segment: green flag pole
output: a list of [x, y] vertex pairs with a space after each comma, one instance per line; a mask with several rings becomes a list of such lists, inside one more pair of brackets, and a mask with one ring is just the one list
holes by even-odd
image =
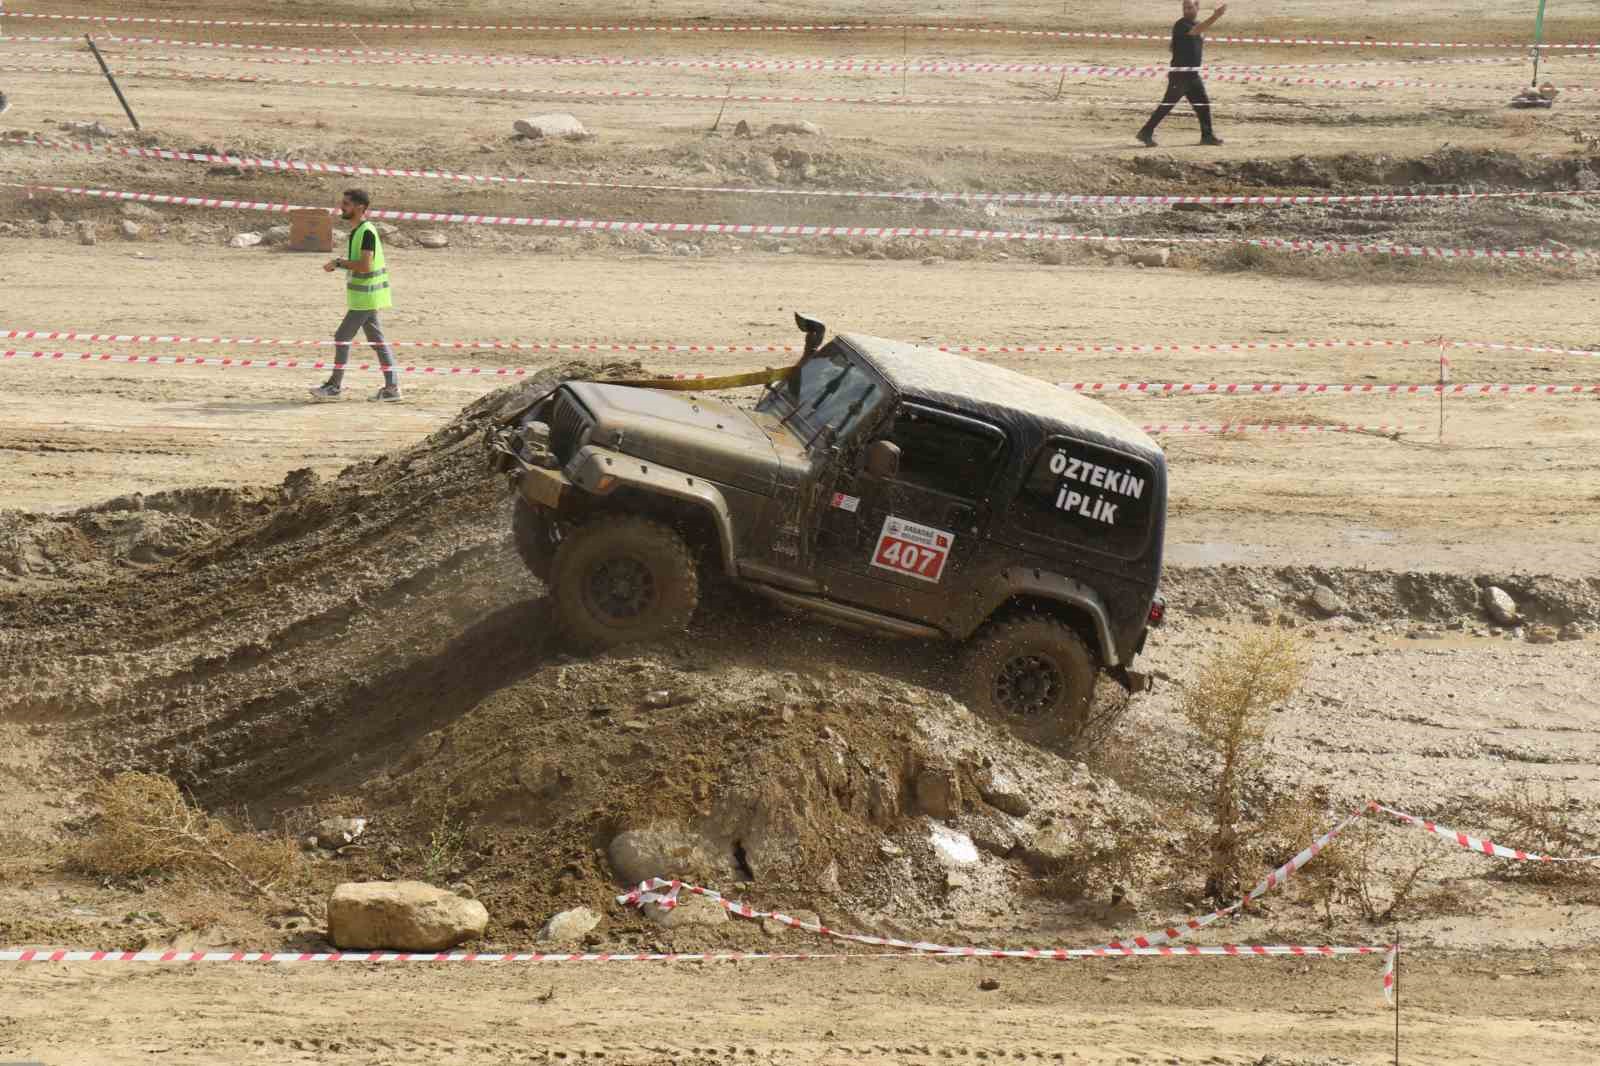
[[1535, 44], [1533, 52], [1533, 87], [1537, 89], [1538, 77], [1538, 70], [1544, 18], [1546, 5], [1546, 0], [1540, 0], [1535, 27]]

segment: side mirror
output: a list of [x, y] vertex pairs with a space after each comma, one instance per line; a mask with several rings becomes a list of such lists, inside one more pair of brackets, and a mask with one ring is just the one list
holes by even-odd
[[897, 475], [900, 468], [901, 450], [899, 446], [887, 440], [878, 440], [869, 445], [866, 451], [865, 472], [871, 476], [878, 478], [891, 478]]

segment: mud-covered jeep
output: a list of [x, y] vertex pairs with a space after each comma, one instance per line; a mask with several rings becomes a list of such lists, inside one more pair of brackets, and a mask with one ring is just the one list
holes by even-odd
[[1075, 724], [1087, 713], [1100, 669], [1134, 689], [1143, 683], [1129, 668], [1165, 608], [1158, 594], [1167, 492], [1164, 454], [1140, 429], [1104, 405], [1023, 375], [953, 354], [855, 334], [827, 339], [824, 324], [796, 315], [806, 342], [800, 363], [769, 375], [753, 410], [707, 394], [715, 383], [567, 382], [488, 432], [492, 463], [508, 473], [515, 499], [514, 539], [527, 566], [551, 588], [560, 625], [579, 643], [604, 648], [684, 629], [699, 603], [702, 571], [715, 570], [781, 605], [884, 634], [965, 642], [967, 697], [976, 708]]

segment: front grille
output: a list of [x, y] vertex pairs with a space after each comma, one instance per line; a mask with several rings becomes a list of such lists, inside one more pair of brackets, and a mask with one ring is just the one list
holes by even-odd
[[551, 450], [563, 466], [570, 461], [582, 441], [583, 434], [593, 425], [590, 417], [569, 393], [563, 391], [557, 394], [549, 421]]

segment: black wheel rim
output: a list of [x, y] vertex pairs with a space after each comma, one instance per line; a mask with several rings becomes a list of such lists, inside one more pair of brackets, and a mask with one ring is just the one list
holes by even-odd
[[1062, 674], [1050, 660], [1034, 655], [1020, 655], [1005, 662], [996, 677], [994, 686], [996, 703], [1004, 712], [1025, 717], [1037, 716], [1054, 708], [1059, 701], [1064, 685]]
[[657, 587], [649, 567], [639, 560], [629, 557], [603, 559], [591, 569], [584, 587], [585, 598], [591, 611], [609, 622], [624, 624], [637, 622], [651, 610], [657, 600]]

